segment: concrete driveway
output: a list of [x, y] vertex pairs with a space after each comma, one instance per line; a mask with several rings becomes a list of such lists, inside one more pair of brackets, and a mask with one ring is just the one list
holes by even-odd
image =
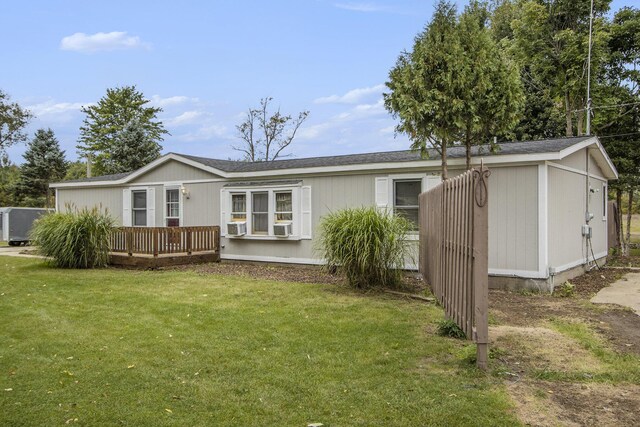
[[636, 314], [640, 316], [640, 273], [629, 273], [610, 286], [604, 288], [597, 293], [591, 300], [592, 303], [614, 304], [631, 308]]
[[44, 257], [37, 255], [23, 254], [19, 253], [33, 247], [27, 246], [29, 247], [19, 246], [15, 247], [11, 246], [0, 246], [0, 256], [12, 256], [16, 257], [37, 258], [42, 258]]

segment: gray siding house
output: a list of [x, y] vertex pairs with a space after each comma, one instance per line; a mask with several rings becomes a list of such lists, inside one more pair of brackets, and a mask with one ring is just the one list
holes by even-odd
[[[324, 214], [346, 207], [374, 206], [403, 214], [417, 222], [418, 210], [417, 195], [440, 183], [440, 160], [434, 151], [427, 160], [411, 151], [377, 153], [294, 159], [252, 163], [214, 159], [169, 153], [135, 172], [50, 184], [55, 190], [58, 211], [70, 204], [80, 207], [102, 205], [123, 225], [143, 227], [217, 225], [221, 226], [221, 259], [309, 264], [322, 263], [313, 249], [317, 226]], [[607, 180], [617, 179], [617, 172], [597, 137], [576, 137], [560, 139], [499, 144], [498, 152], [492, 153], [485, 147], [475, 147], [473, 155], [474, 165], [482, 160], [491, 169], [489, 209], [489, 269], [492, 286], [522, 285], [547, 289], [582, 270], [594, 258], [587, 251], [587, 237], [583, 235], [583, 225], [591, 226], [591, 242], [595, 258], [602, 260], [607, 256]], [[451, 176], [465, 171], [464, 147], [449, 148]], [[415, 267], [415, 260], [407, 260], [407, 268]], [[417, 246], [417, 232], [409, 243]]]

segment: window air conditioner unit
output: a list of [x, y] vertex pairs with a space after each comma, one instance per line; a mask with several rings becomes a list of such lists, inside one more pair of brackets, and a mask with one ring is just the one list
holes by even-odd
[[283, 223], [279, 224], [274, 224], [274, 235], [278, 237], [287, 237], [292, 234], [291, 233], [291, 223]]
[[232, 236], [241, 236], [246, 234], [246, 222], [228, 222], [227, 225], [227, 235]]

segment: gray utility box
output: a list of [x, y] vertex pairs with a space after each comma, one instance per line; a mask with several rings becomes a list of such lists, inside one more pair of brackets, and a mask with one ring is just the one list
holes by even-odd
[[29, 240], [29, 234], [34, 221], [42, 215], [52, 210], [41, 208], [26, 208], [6, 207], [0, 209], [0, 241], [7, 241], [10, 246], [17, 246], [21, 244], [28, 244]]

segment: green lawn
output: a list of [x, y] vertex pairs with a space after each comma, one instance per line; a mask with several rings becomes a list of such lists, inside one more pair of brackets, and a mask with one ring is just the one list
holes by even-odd
[[173, 271], [145, 272], [109, 269], [89, 271], [55, 270], [35, 260], [2, 257], [0, 263], [0, 425], [22, 425], [174, 425], [303, 426], [316, 421], [328, 426], [518, 425], [503, 386], [493, 377], [484, 375], [462, 360], [466, 343], [433, 335], [434, 322], [443, 316], [440, 308], [373, 294], [363, 296], [335, 286], [285, 283]]

